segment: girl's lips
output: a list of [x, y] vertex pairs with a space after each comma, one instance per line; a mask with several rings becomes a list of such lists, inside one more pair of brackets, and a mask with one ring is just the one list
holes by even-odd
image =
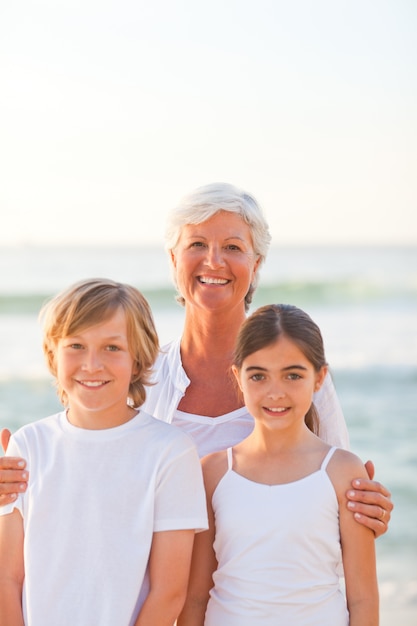
[[264, 407], [264, 410], [269, 411], [267, 412], [273, 413], [278, 415], [287, 412], [289, 409], [289, 407]]

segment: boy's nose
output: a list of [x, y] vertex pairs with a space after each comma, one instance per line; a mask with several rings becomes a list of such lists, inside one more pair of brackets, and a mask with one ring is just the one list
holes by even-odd
[[86, 352], [84, 361], [83, 368], [88, 371], [96, 371], [102, 368], [102, 362], [98, 351], [90, 350]]

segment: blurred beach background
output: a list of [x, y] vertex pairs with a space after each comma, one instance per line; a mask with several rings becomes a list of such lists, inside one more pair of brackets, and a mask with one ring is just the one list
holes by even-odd
[[250, 191], [265, 208], [273, 243], [253, 305], [275, 301], [291, 302], [305, 308], [322, 328], [337, 390], [346, 416], [354, 452], [375, 462], [377, 478], [391, 489], [395, 506], [389, 532], [377, 541], [382, 614], [380, 626], [414, 626], [417, 622], [417, 67], [417, 3], [413, 0], [103, 0], [21, 0], [0, 3], [0, 343], [0, 426], [16, 427], [60, 408], [42, 358], [37, 314], [44, 299], [82, 277], [105, 276], [137, 285], [151, 301], [162, 344], [181, 333], [183, 310], [176, 304], [163, 245], [166, 213], [182, 196], [198, 186], [217, 181], [229, 182]]
[[[261, 274], [260, 286], [255, 296], [253, 307], [270, 302], [286, 302], [296, 304], [308, 311], [322, 329], [327, 349], [327, 356], [348, 425], [352, 449], [365, 461], [372, 458], [376, 467], [376, 477], [391, 490], [395, 508], [388, 533], [377, 541], [379, 579], [381, 596], [381, 626], [390, 626], [394, 621], [402, 626], [414, 626], [417, 618], [417, 454], [417, 247], [281, 247], [273, 247]], [[104, 276], [131, 283], [141, 289], [151, 303], [161, 341], [165, 343], [182, 332], [183, 310], [175, 301], [175, 292], [169, 277], [168, 259], [162, 247], [138, 248], [2, 248], [0, 253], [0, 426], [14, 430], [25, 423], [52, 413], [60, 407], [43, 359], [37, 315], [42, 302], [65, 286], [83, 278]]]

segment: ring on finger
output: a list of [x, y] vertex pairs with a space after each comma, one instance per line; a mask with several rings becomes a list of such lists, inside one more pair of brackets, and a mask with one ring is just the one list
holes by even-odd
[[384, 509], [382, 509], [382, 513], [380, 519], [380, 521], [383, 521], [386, 514], [386, 510]]

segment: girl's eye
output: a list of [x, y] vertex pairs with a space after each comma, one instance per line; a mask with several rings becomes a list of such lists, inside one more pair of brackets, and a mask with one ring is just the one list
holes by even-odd
[[252, 380], [256, 382], [259, 381], [264, 380], [265, 376], [262, 374], [253, 374], [250, 378], [250, 380]]
[[288, 379], [291, 380], [297, 380], [301, 379], [301, 376], [299, 374], [295, 373], [290, 373], [292, 374], [288, 374]]

